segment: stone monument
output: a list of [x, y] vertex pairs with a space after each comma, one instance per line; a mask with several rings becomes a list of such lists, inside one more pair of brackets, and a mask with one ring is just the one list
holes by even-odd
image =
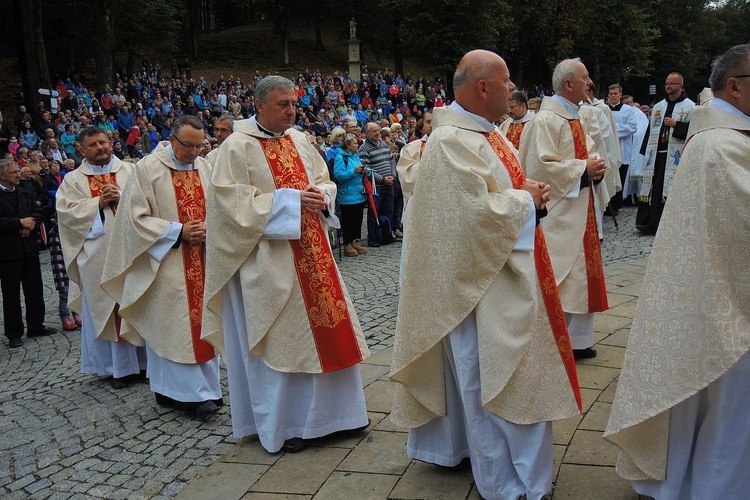
[[348, 65], [350, 78], [356, 83], [359, 83], [361, 78], [360, 68], [362, 63], [360, 50], [361, 40], [356, 38], [357, 23], [354, 16], [349, 23], [350, 39], [348, 40], [349, 50], [349, 58]]

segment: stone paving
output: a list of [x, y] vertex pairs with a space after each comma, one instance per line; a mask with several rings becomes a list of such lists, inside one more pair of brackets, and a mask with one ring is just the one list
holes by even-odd
[[[12, 350], [0, 347], [0, 416], [0, 497], [5, 498], [174, 498], [256, 498], [260, 499], [395, 498], [478, 498], [470, 471], [450, 472], [405, 457], [406, 433], [389, 422], [392, 383], [387, 378], [398, 297], [398, 267], [400, 247], [399, 243], [375, 249], [365, 256], [341, 259], [340, 267], [374, 354], [361, 367], [371, 425], [363, 435], [345, 439], [321, 439], [299, 454], [267, 454], [254, 438], [232, 439], [228, 407], [224, 407], [212, 420], [202, 422], [156, 405], [146, 383], [116, 391], [96, 376], [78, 374], [80, 349], [79, 332], [60, 333], [46, 338], [24, 339], [24, 347]], [[612, 308], [595, 319], [599, 357], [578, 364], [586, 413], [554, 424], [555, 462], [555, 498], [598, 499], [634, 499], [638, 497], [612, 470], [616, 452], [599, 438], [606, 423], [641, 280], [653, 238], [639, 235], [634, 228], [635, 208], [624, 208], [618, 217], [620, 228], [616, 233], [611, 218], [605, 218], [604, 259]], [[48, 257], [45, 253], [42, 266], [45, 271], [48, 325], [60, 328]]]

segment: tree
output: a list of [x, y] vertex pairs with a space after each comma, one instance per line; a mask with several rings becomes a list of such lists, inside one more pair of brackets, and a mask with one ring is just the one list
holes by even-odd
[[14, 6], [18, 23], [18, 36], [19, 59], [25, 96], [33, 103], [43, 100], [48, 103], [48, 97], [44, 97], [37, 91], [41, 88], [49, 88], [51, 82], [42, 29], [42, 0], [14, 0]]
[[[580, 36], [576, 43], [577, 52], [582, 56], [592, 78], [599, 87], [600, 91], [608, 85], [617, 82], [627, 89], [628, 79], [632, 82], [635, 77], [647, 77], [653, 69], [654, 41], [659, 34], [651, 18], [653, 2], [646, 0], [638, 3], [620, 0], [586, 0], [584, 8], [585, 22]], [[632, 93], [635, 89], [625, 90]]]

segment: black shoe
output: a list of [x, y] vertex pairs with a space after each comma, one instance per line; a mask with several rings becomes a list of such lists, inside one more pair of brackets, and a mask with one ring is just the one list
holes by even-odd
[[110, 380], [110, 384], [113, 389], [122, 389], [127, 387], [128, 386], [127, 377], [115, 378], [117, 377], [112, 377]]
[[208, 418], [209, 416], [218, 412], [219, 408], [214, 402], [209, 400], [202, 403], [197, 406], [194, 411], [195, 415], [198, 419], [204, 420]]
[[9, 340], [9, 348], [17, 348], [22, 346], [23, 342], [21, 338], [12, 338], [10, 339]]
[[302, 450], [306, 447], [305, 441], [301, 438], [292, 438], [285, 441], [281, 449], [283, 451], [289, 453], [296, 453]]
[[656, 233], [656, 228], [646, 225], [636, 225], [636, 229], [640, 232], [645, 234], [652, 235]]
[[371, 247], [376, 248], [381, 246], [381, 244], [377, 242], [373, 241], [372, 242], [368, 242], [368, 246]]
[[175, 405], [176, 401], [171, 398], [168, 397], [159, 393], [155, 393], [155, 395], [156, 401], [159, 406], [168, 407], [175, 407]]
[[43, 325], [41, 329], [36, 331], [29, 331], [27, 334], [28, 337], [33, 338], [33, 337], [48, 336], [57, 333], [57, 330], [47, 326]]
[[593, 358], [597, 356], [597, 351], [592, 347], [584, 349], [573, 349], [574, 359], [578, 360], [579, 359], [586, 359]]

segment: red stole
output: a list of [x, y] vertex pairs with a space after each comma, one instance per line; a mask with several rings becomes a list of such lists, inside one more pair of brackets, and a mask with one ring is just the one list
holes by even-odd
[[[552, 266], [542, 228], [538, 225], [535, 231], [534, 256], [539, 281], [545, 307], [552, 331], [571, 386], [579, 408], [582, 412], [582, 401], [573, 352], [570, 338], [556, 283]], [[487, 140], [509, 173], [515, 189], [521, 189], [526, 180], [517, 157], [508, 146], [499, 132], [493, 131], [485, 133]]]
[[[106, 174], [101, 174], [86, 176], [88, 181], [90, 191], [93, 199], [94, 198], [101, 196], [103, 187], [104, 185], [111, 184], [117, 186], [116, 173], [104, 173]], [[115, 327], [117, 338], [117, 342], [124, 342], [125, 340], [120, 336], [121, 328], [121, 317], [119, 314], [119, 304], [115, 303], [114, 310]], [[117, 202], [110, 202], [109, 207], [114, 215], [116, 214], [117, 206]]]
[[[588, 290], [589, 313], [601, 312], [609, 309], [598, 231], [595, 218], [594, 199], [594, 187], [592, 183], [589, 189], [589, 195], [586, 226], [583, 239], [583, 243], [586, 266]], [[585, 132], [579, 119], [568, 120], [574, 141], [575, 159], [586, 160], [588, 155]]]
[[[337, 270], [328, 242], [326, 233], [317, 213], [304, 211], [302, 215], [300, 240], [288, 240], [294, 255], [294, 264], [305, 304], [308, 319], [323, 373], [345, 368], [362, 361], [362, 357]], [[293, 141], [288, 135], [280, 138], [258, 139], [268, 163], [277, 189], [288, 188], [303, 190], [310, 185], [304, 165]]]
[[[212, 345], [201, 339], [202, 315], [204, 292], [205, 262], [205, 243], [193, 244], [183, 241], [181, 244], [189, 312], [192, 344], [196, 363], [201, 363], [213, 359], [216, 355]], [[195, 170], [187, 170], [181, 171], [170, 169], [171, 177], [177, 204], [179, 222], [183, 224], [194, 220], [205, 221], [205, 198], [199, 172]]]
[[523, 129], [527, 122], [523, 122], [521, 123], [511, 123], [506, 133], [506, 136], [516, 149], [517, 150], [519, 149], [521, 136]]

